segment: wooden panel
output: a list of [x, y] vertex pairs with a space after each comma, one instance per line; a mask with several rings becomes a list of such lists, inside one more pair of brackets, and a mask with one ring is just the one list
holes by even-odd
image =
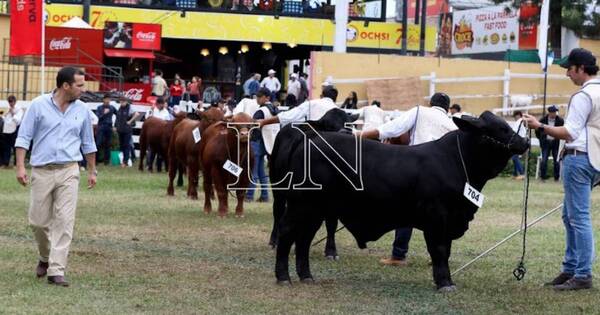
[[396, 79], [374, 80], [365, 81], [367, 93], [367, 98], [370, 105], [373, 100], [380, 101], [384, 110], [392, 110], [396, 109], [401, 110], [407, 110], [419, 104], [423, 104], [424, 102], [422, 90], [422, 84], [419, 77], [405, 77], [407, 78]]

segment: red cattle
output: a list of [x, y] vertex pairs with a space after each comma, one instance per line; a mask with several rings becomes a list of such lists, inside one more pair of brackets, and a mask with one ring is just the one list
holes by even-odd
[[[168, 156], [167, 156], [169, 141], [174, 128], [177, 124], [183, 120], [186, 116], [186, 112], [181, 112], [175, 115], [175, 120], [167, 121], [154, 117], [150, 117], [144, 121], [139, 139], [140, 147], [140, 156], [139, 171], [144, 171], [144, 162], [147, 149], [148, 149], [159, 154], [164, 158], [168, 166]], [[152, 161], [149, 166], [149, 171], [152, 172]], [[180, 186], [183, 184], [178, 181], [178, 185]]]
[[181, 173], [187, 170], [188, 180], [188, 187], [187, 196], [192, 199], [197, 199], [198, 174], [200, 165], [199, 156], [199, 149], [200, 143], [196, 143], [193, 134], [194, 129], [198, 128], [202, 137], [206, 128], [215, 123], [223, 120], [223, 112], [219, 109], [213, 107], [203, 112], [196, 112], [200, 120], [185, 119], [174, 128], [169, 144], [168, 150], [169, 164], [169, 181], [167, 193], [170, 197], [174, 195], [173, 181], [177, 170]]
[[[249, 184], [249, 175], [251, 171], [250, 167], [254, 166], [254, 160], [252, 152], [248, 144], [248, 140], [250, 125], [253, 121], [251, 117], [244, 113], [240, 113], [233, 116], [232, 122], [237, 123], [248, 123], [248, 125], [236, 125], [235, 129], [227, 128], [227, 122], [221, 122], [211, 126], [204, 132], [200, 147], [200, 158], [203, 168], [203, 178], [205, 197], [204, 211], [209, 214], [212, 210], [210, 198], [213, 194], [213, 183], [217, 193], [219, 204], [218, 210], [220, 218], [226, 216], [228, 211], [227, 184], [233, 184], [240, 188], [247, 188]], [[236, 212], [236, 217], [243, 217], [243, 203], [246, 191], [245, 189], [238, 189], [236, 192], [237, 201]], [[237, 164], [244, 169], [238, 178], [236, 177], [223, 168], [227, 160]], [[239, 137], [240, 143], [237, 142]]]

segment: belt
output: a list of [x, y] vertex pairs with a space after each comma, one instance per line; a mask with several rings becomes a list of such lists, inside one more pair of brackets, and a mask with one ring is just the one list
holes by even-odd
[[52, 170], [63, 169], [75, 165], [73, 164], [78, 164], [75, 162], [71, 162], [63, 164], [52, 163], [41, 166], [34, 167], [37, 168], [48, 170]]
[[587, 152], [580, 151], [575, 149], [565, 149], [564, 154], [565, 155], [576, 155], [574, 156], [581, 155], [587, 155]]

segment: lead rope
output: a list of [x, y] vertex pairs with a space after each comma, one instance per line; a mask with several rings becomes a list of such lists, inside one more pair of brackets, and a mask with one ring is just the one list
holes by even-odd
[[[528, 223], [527, 224], [528, 210], [528, 198], [530, 178], [529, 171], [529, 164], [530, 154], [531, 150], [529, 148], [526, 153], [525, 170], [526, 175], [525, 177], [523, 197], [523, 209], [521, 225], [521, 229], [523, 230], [522, 237], [522, 252], [521, 257], [517, 266], [513, 271], [513, 276], [519, 281], [523, 279], [527, 271], [524, 263], [526, 252], [526, 239]], [[522, 120], [517, 130], [517, 135], [523, 125]], [[528, 139], [531, 139], [531, 130], [529, 130]]]
[[470, 181], [468, 175], [465, 163], [463, 158], [462, 153], [459, 136], [459, 133], [457, 133], [457, 146], [460, 158], [463, 168], [467, 182], [470, 186]]

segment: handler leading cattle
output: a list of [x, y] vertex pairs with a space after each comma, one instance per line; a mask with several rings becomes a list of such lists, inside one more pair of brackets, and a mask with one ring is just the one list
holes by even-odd
[[[448, 132], [458, 129], [447, 114], [450, 102], [450, 98], [445, 93], [435, 93], [431, 98], [430, 103], [431, 107], [417, 106], [408, 111], [401, 116], [375, 129], [365, 131], [361, 133], [363, 138], [384, 140], [396, 137], [410, 131], [410, 140], [409, 145], [415, 145], [439, 139]], [[395, 230], [395, 239], [394, 239], [391, 257], [379, 260], [383, 265], [404, 266], [408, 263], [406, 259], [413, 228], [401, 228]]]
[[569, 103], [569, 109], [564, 126], [549, 126], [541, 123], [531, 115], [524, 115], [524, 119], [530, 128], [540, 131], [555, 138], [567, 140], [562, 156], [563, 185], [565, 194], [562, 218], [566, 229], [566, 246], [561, 273], [554, 279], [545, 285], [551, 285], [557, 290], [575, 290], [592, 288], [592, 264], [594, 257], [594, 242], [590, 209], [591, 191], [600, 174], [600, 80], [596, 78], [599, 68], [596, 64], [596, 59], [588, 50], [577, 48], [571, 51], [567, 60], [560, 65], [567, 70], [567, 75], [575, 85], [582, 86], [581, 90], [572, 96]]

